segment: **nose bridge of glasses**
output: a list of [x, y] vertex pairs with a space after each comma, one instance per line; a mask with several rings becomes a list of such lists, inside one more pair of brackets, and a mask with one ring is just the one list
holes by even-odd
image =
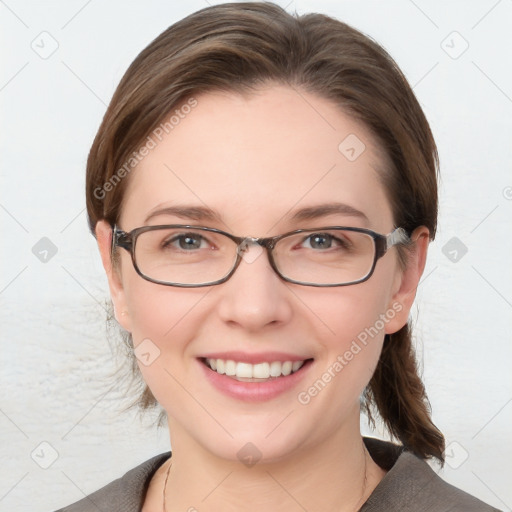
[[[238, 255], [247, 263], [251, 263], [255, 261], [262, 253], [264, 248], [268, 248], [268, 239], [262, 238], [249, 237], [245, 237], [238, 245], [237, 250]], [[252, 250], [248, 249], [252, 248]]]
[[243, 254], [248, 252], [249, 248], [252, 246], [257, 246], [261, 248], [260, 238], [250, 237], [245, 237], [238, 245], [238, 246], [237, 250], [240, 255], [243, 256]]

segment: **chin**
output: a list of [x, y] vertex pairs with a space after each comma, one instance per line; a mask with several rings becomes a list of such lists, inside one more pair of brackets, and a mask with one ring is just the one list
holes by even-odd
[[208, 443], [203, 447], [215, 456], [229, 461], [238, 462], [250, 467], [256, 464], [273, 464], [278, 463], [291, 457], [297, 454], [297, 450], [304, 444], [299, 440], [295, 440], [286, 432], [280, 435], [276, 435], [274, 439], [267, 438], [262, 433], [251, 435], [246, 432], [232, 439], [226, 440], [220, 443], [216, 440]]
[[[205, 430], [206, 424], [197, 424], [189, 432], [203, 448], [215, 456], [225, 460], [240, 462], [249, 466], [255, 462], [269, 464], [277, 463], [297, 455], [313, 443], [318, 434], [329, 435], [318, 431], [318, 421], [314, 421], [309, 412], [304, 408], [290, 407], [285, 412], [277, 414], [275, 409], [261, 414], [239, 414], [227, 415], [223, 417], [222, 422], [229, 435], [223, 429]], [[198, 430], [199, 425], [203, 428]]]

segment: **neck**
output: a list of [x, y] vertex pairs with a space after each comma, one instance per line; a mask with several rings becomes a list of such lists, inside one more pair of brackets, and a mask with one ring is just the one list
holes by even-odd
[[366, 450], [358, 429], [354, 432], [342, 432], [321, 446], [317, 445], [294, 451], [293, 455], [271, 463], [259, 462], [250, 468], [237, 461], [226, 460], [215, 456], [198, 445], [178, 428], [170, 428], [173, 441], [173, 455], [166, 490], [167, 512], [190, 510], [212, 511], [221, 510], [228, 512], [243, 510], [250, 512], [262, 509], [292, 511], [352, 512], [358, 510], [385, 474], [373, 461]]

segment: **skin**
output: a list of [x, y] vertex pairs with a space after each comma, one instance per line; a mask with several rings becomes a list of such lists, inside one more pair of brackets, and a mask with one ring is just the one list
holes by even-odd
[[[359, 427], [360, 418], [359, 399], [377, 364], [385, 333], [397, 332], [406, 322], [424, 266], [429, 238], [427, 227], [417, 227], [412, 237], [415, 242], [405, 271], [400, 270], [395, 247], [380, 259], [370, 280], [348, 287], [312, 288], [283, 282], [271, 269], [265, 251], [250, 263], [243, 261], [230, 280], [218, 286], [190, 289], [163, 286], [148, 282], [136, 274], [129, 254], [121, 249], [120, 269], [112, 269], [110, 258], [111, 229], [105, 222], [98, 222], [96, 233], [118, 321], [133, 337], [135, 347], [148, 337], [160, 350], [160, 355], [150, 366], [139, 365], [145, 381], [168, 414], [173, 455], [167, 490], [167, 510], [246, 510], [327, 511], [354, 510], [361, 505], [385, 474], [372, 460], [363, 445]], [[188, 219], [163, 214], [150, 220], [147, 224], [186, 223], [215, 227], [242, 236], [271, 236], [295, 229], [337, 225], [367, 227], [385, 235], [395, 228], [388, 198], [378, 176], [386, 162], [368, 130], [321, 97], [270, 83], [255, 94], [209, 93], [197, 97], [198, 106], [157, 145], [130, 176], [119, 225], [126, 232], [143, 225], [147, 214], [163, 205], [206, 206], [216, 212], [220, 220]], [[281, 351], [315, 359], [298, 386], [267, 402], [249, 403], [225, 396], [206, 382], [196, 358], [205, 352], [231, 350], [248, 352]], [[402, 308], [368, 344], [306, 405], [299, 404], [296, 394], [307, 389], [349, 347], [358, 334], [396, 304]], [[365, 213], [368, 223], [356, 216], [333, 214], [299, 222], [290, 219], [297, 209], [340, 201]], [[162, 494], [167, 462], [153, 477], [143, 511], [162, 510]], [[338, 149], [339, 143], [352, 133], [365, 143], [367, 149], [352, 163]], [[237, 459], [237, 452], [250, 441], [263, 455], [258, 463], [249, 469]]]

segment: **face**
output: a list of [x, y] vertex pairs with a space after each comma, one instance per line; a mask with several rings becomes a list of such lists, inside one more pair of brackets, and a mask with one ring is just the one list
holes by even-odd
[[[111, 272], [108, 253], [110, 229], [102, 222], [96, 229], [118, 319], [132, 335], [135, 347], [150, 353], [151, 364], [138, 362], [145, 381], [168, 414], [174, 451], [182, 443], [192, 444], [222, 458], [236, 460], [238, 451], [247, 443], [266, 460], [279, 460], [359, 430], [359, 399], [377, 363], [385, 333], [395, 332], [405, 324], [423, 262], [413, 263], [409, 273], [399, 270], [396, 248], [392, 248], [378, 262], [372, 277], [364, 283], [344, 287], [318, 288], [283, 282], [271, 268], [266, 252], [252, 246], [232, 277], [221, 285], [198, 288], [180, 288], [155, 284], [142, 279], [135, 271], [129, 253], [122, 248], [119, 272]], [[325, 99], [286, 87], [270, 86], [246, 97], [231, 93], [210, 93], [196, 97], [197, 105], [147, 154], [130, 176], [118, 227], [126, 232], [143, 225], [182, 224], [212, 227], [241, 236], [268, 237], [294, 230], [337, 225], [368, 228], [385, 235], [394, 229], [392, 211], [379, 177], [385, 163], [369, 132]], [[285, 373], [288, 360], [297, 371], [290, 375], [254, 382], [219, 374], [205, 364], [205, 358], [256, 364], [266, 363]], [[342, 207], [326, 210], [323, 205], [351, 206], [354, 212]]]

